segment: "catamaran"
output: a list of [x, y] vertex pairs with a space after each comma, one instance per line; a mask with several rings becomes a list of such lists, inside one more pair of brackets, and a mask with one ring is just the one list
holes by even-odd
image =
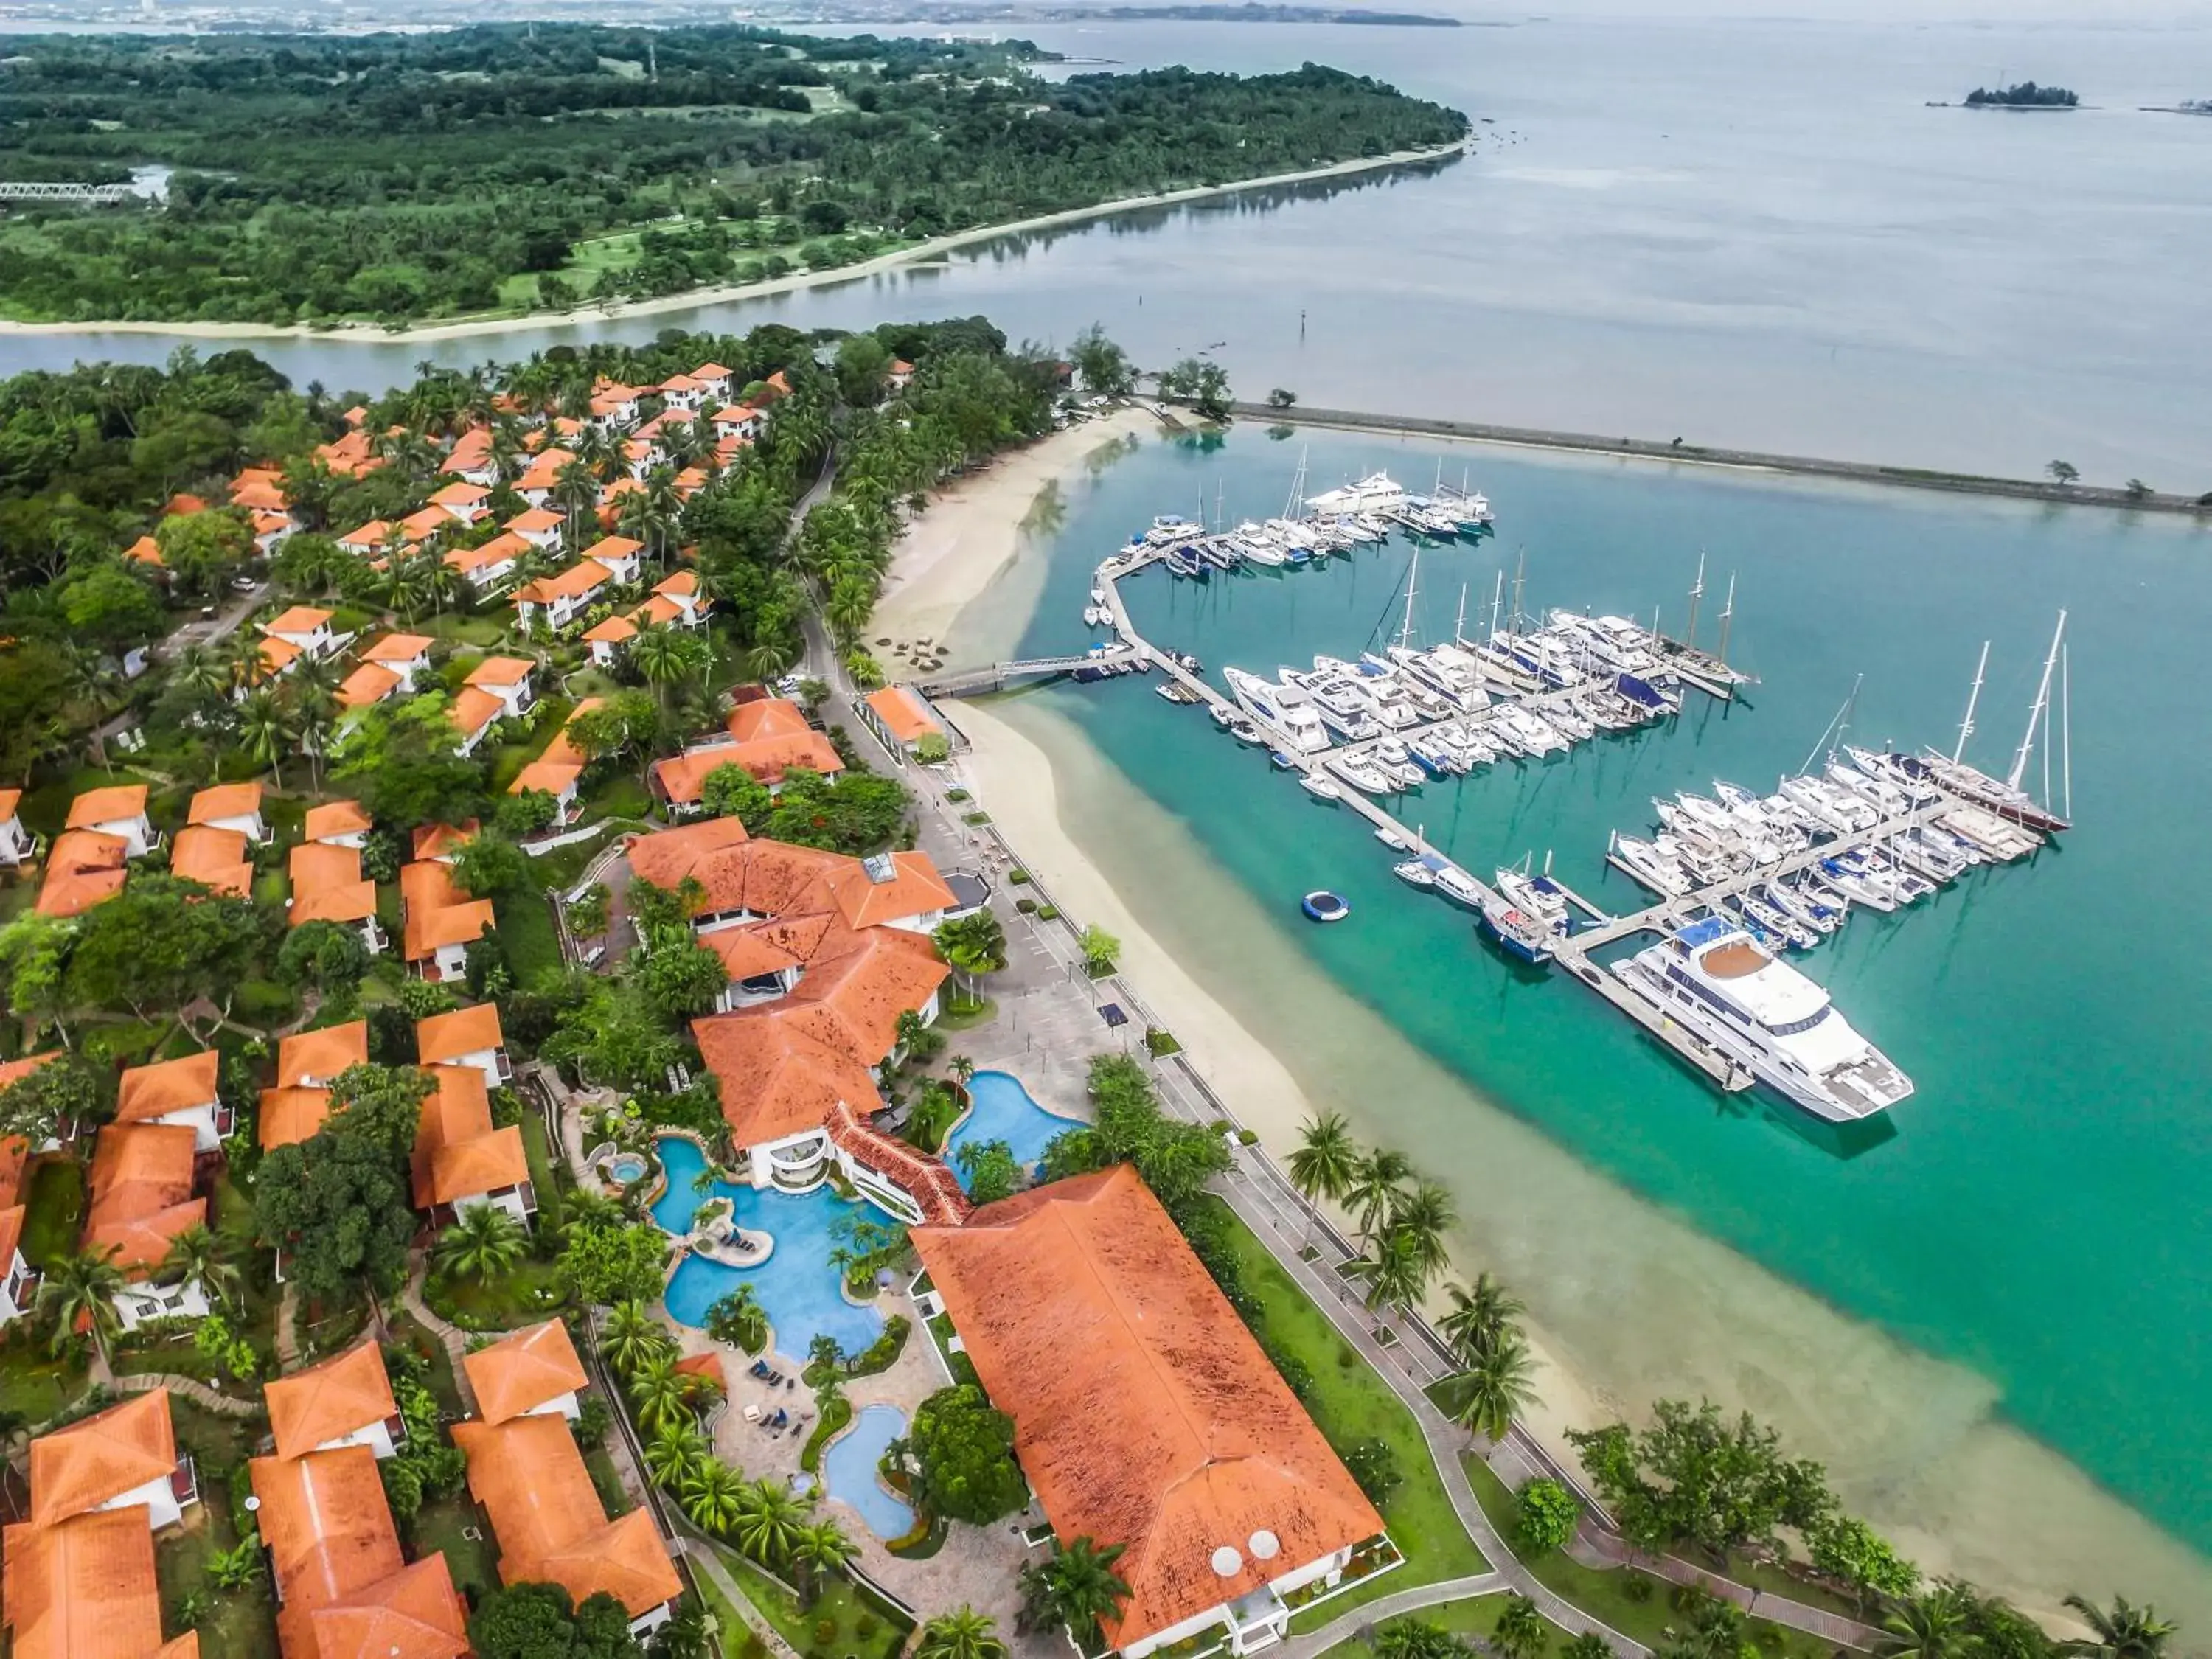
[[1826, 991], [1767, 951], [1741, 927], [1725, 917], [1711, 916], [1692, 923], [1613, 967], [1621, 981], [1793, 1103], [1828, 1121], [1844, 1122], [1872, 1117], [1911, 1096], [1914, 1085], [1880, 1050], [1858, 1034], [1833, 1006]]

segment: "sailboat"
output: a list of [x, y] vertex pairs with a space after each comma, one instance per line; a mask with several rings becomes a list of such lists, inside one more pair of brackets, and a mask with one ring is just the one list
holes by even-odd
[[[2067, 810], [2063, 812], [2035, 799], [2021, 784], [2041, 726], [2048, 735], [2051, 685], [2063, 656], [2067, 612], [2062, 609], [2028, 717], [2027, 727], [2005, 779], [1999, 781], [1964, 761], [1962, 753], [1974, 731], [1978, 698], [1984, 684], [1989, 643], [1984, 642], [1956, 745], [1948, 757], [1932, 749], [1918, 757], [1892, 753], [1891, 762], [1912, 776], [1928, 778], [1949, 793], [2027, 829], [2053, 834], [2070, 828], [2070, 690], [2062, 682], [2061, 738], [2067, 749], [2063, 760]], [[2050, 793], [2048, 752], [2045, 756], [2045, 794]]]

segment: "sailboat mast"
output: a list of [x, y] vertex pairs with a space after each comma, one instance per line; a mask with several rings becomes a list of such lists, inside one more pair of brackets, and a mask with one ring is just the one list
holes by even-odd
[[1455, 644], [1463, 640], [1468, 590], [1468, 585], [1463, 583], [1460, 598], [1457, 617], [1455, 625], [1454, 635]]
[[1497, 580], [1494, 588], [1492, 620], [1489, 634], [1490, 641], [1494, 641], [1498, 632], [1502, 611], [1504, 577], [1502, 563], [1497, 574]]
[[2061, 609], [2054, 638], [2041, 675], [2027, 728], [2007, 779], [2008, 787], [2017, 789], [2032, 751], [2038, 726], [2047, 708], [2050, 686], [2062, 647], [2067, 612]]
[[1684, 644], [1686, 647], [1693, 649], [1699, 605], [1704, 592], [1704, 580], [1706, 556], [1701, 549], [1698, 559], [1696, 577], [1689, 593], [1690, 609]]
[[1406, 606], [1398, 640], [1399, 646], [1402, 648], [1409, 647], [1413, 628], [1414, 606], [1417, 586], [1419, 549], [1416, 547], [1413, 550], [1408, 574]]
[[1966, 743], [1975, 729], [1974, 720], [1979, 695], [1984, 686], [1985, 667], [1990, 643], [1985, 640], [1982, 648], [1970, 692], [1969, 701], [1960, 730], [1958, 740], [1952, 758], [1954, 764], [1960, 763]]
[[1519, 549], [1514, 586], [1514, 617], [1511, 633], [1518, 638], [1524, 613], [1522, 605], [1525, 578], [1525, 547]]
[[1720, 616], [1720, 635], [1716, 654], [1723, 665], [1726, 666], [1729, 628], [1732, 618], [1734, 590], [1735, 583], [1735, 573], [1730, 573], [1723, 609]]
[[2061, 695], [2060, 711], [2063, 765], [2063, 813], [2070, 820], [2072, 817], [2070, 776], [2070, 665], [2068, 653], [2062, 649], [2060, 666]]

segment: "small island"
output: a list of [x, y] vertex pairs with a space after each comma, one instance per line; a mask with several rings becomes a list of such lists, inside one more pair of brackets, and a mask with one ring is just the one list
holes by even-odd
[[2056, 86], [2044, 86], [2029, 80], [2000, 89], [1977, 88], [1966, 96], [1964, 107], [1973, 108], [1992, 107], [2008, 109], [2072, 109], [2078, 106], [2078, 96], [2073, 90]]

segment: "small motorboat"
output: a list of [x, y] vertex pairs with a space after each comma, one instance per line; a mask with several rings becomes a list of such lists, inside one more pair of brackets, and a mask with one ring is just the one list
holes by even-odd
[[1341, 789], [1338, 784], [1328, 778], [1316, 773], [1303, 775], [1299, 785], [1310, 795], [1322, 801], [1334, 803], [1341, 799]]
[[1407, 842], [1397, 830], [1388, 828], [1377, 828], [1373, 832], [1375, 838], [1390, 851], [1400, 853], [1410, 853], [1413, 849], [1413, 844]]
[[1297, 769], [1299, 763], [1297, 758], [1284, 751], [1277, 750], [1270, 751], [1270, 760], [1274, 769], [1283, 770], [1293, 770]]
[[1333, 922], [1343, 920], [1349, 915], [1349, 905], [1344, 898], [1334, 893], [1325, 890], [1315, 890], [1305, 895], [1301, 902], [1304, 914], [1310, 920], [1319, 922]]
[[1418, 888], [1432, 889], [1437, 884], [1437, 871], [1422, 858], [1416, 857], [1405, 860], [1393, 866], [1392, 873], [1400, 879]]

